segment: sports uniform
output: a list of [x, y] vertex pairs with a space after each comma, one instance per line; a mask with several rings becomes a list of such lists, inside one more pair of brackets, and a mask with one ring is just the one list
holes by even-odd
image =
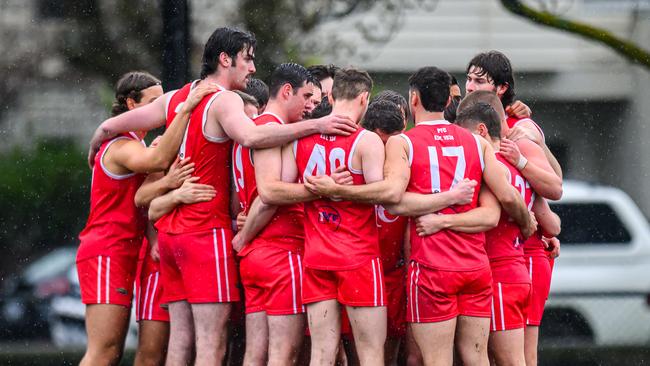
[[[493, 279], [493, 290], [491, 331], [502, 331], [525, 327], [527, 309], [529, 301], [531, 284], [524, 258], [523, 249], [524, 242], [519, 228], [506, 213], [502, 212], [497, 227], [486, 232], [486, 249], [490, 262]], [[534, 194], [528, 182], [524, 179], [519, 171], [504, 158], [498, 151], [495, 156], [508, 170], [509, 180], [512, 186], [520, 192], [525, 203], [530, 211], [534, 198]]]
[[[442, 230], [429, 236], [421, 237], [417, 235], [414, 222], [410, 226], [411, 234], [411, 254], [407, 283], [408, 291], [407, 318], [409, 322], [436, 322], [448, 320], [460, 315], [479, 317], [490, 317], [490, 306], [492, 294], [492, 279], [485, 247], [485, 233], [468, 234], [449, 230]], [[449, 190], [452, 185], [466, 178], [478, 182], [472, 202], [466, 205], [448, 207], [438, 212], [443, 215], [465, 212], [477, 206], [483, 170], [483, 151], [479, 138], [466, 130], [445, 120], [421, 122], [412, 129], [401, 135], [408, 143], [411, 175], [406, 191], [422, 194], [436, 193]]]
[[[216, 191], [216, 196], [210, 201], [178, 206], [164, 216], [156, 223], [159, 233], [159, 244], [161, 273], [165, 290], [163, 299], [164, 303], [185, 300], [191, 303], [226, 302], [238, 301], [240, 296], [237, 290], [237, 275], [231, 241], [233, 236], [231, 228], [230, 207], [230, 183], [229, 160], [233, 143], [228, 137], [216, 137], [208, 135], [205, 130], [209, 108], [224, 88], [220, 88], [217, 92], [207, 95], [197, 106], [192, 113], [179, 152], [180, 158], [190, 158], [195, 164], [194, 176], [200, 177], [198, 183], [212, 185]], [[188, 96], [193, 83], [186, 85], [172, 94], [167, 101], [167, 125], [171, 123]]]
[[135, 281], [135, 313], [136, 321], [147, 320], [151, 320], [169, 322], [169, 313], [166, 307], [161, 301], [163, 291], [162, 282], [160, 278], [159, 263], [151, 259], [149, 243], [145, 236], [139, 255], [138, 262], [138, 268]]
[[[546, 250], [539, 230], [524, 242], [524, 253], [525, 261], [532, 284], [526, 323], [528, 325], [539, 326], [543, 315], [544, 307], [550, 291], [550, 287], [552, 276], [552, 260]], [[512, 128], [525, 121], [530, 122], [538, 129], [543, 138], [545, 138], [543, 131], [534, 121], [528, 118], [522, 119], [517, 119], [512, 117], [508, 117], [507, 122], [509, 127]]]
[[[255, 238], [240, 251], [240, 272], [245, 294], [246, 314], [263, 311], [270, 315], [286, 315], [304, 313], [302, 302], [302, 256], [304, 244], [304, 213], [302, 204], [293, 204], [279, 207], [269, 223], [259, 232]], [[250, 149], [235, 144], [233, 151], [235, 152], [235, 166], [239, 173], [234, 175], [240, 200], [246, 213], [257, 196], [253, 159]], [[285, 124], [278, 116], [271, 113], [265, 112], [253, 120], [258, 126], [271, 123]]]
[[133, 283], [136, 271], [138, 255], [145, 230], [146, 218], [143, 212], [134, 205], [134, 195], [146, 176], [134, 173], [122, 175], [111, 173], [102, 162], [108, 148], [116, 141], [126, 139], [141, 141], [133, 132], [119, 136], [102, 144], [96, 156], [92, 176], [90, 204], [91, 208], [86, 226], [79, 235], [80, 243], [76, 259], [78, 275], [80, 283], [82, 302], [86, 304], [111, 304], [131, 306], [133, 294]]
[[408, 221], [408, 217], [394, 216], [387, 212], [383, 206], [377, 204], [376, 209], [376, 220], [378, 229], [380, 256], [381, 257], [386, 291], [386, 295], [388, 336], [396, 338], [404, 336], [406, 331], [406, 290], [404, 281], [406, 274], [403, 255], [404, 236]]
[[[382, 269], [378, 246], [378, 236], [373, 205], [325, 199], [305, 203], [305, 250], [303, 282], [303, 304], [333, 299], [337, 300], [342, 304], [350, 306], [385, 306], [385, 292]], [[349, 136], [312, 135], [294, 142], [294, 150], [300, 181], [304, 176], [330, 174], [339, 166], [344, 164], [348, 167], [355, 185], [365, 184], [363, 172], [352, 168], [352, 160], [358, 141], [367, 131], [360, 129]]]

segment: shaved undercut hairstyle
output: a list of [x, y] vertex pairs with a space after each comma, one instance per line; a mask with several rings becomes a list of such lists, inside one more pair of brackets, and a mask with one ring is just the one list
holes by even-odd
[[222, 27], [216, 29], [205, 44], [204, 52], [202, 58], [202, 62], [200, 78], [203, 79], [217, 71], [217, 67], [221, 53], [224, 52], [233, 59], [232, 66], [236, 66], [236, 56], [241, 51], [246, 51], [252, 58], [256, 42], [256, 38], [252, 33], [234, 28], [226, 27]]
[[457, 110], [457, 113], [461, 113], [463, 110], [468, 108], [475, 104], [480, 103], [485, 103], [490, 104], [502, 119], [506, 119], [505, 113], [502, 102], [496, 94], [495, 92], [486, 90], [478, 90], [473, 92], [466, 95], [465, 97], [460, 103]]
[[310, 82], [312, 82], [313, 78], [312, 74], [303, 66], [295, 63], [283, 63], [276, 68], [271, 75], [269, 82], [269, 90], [271, 99], [275, 99], [279, 90], [280, 90], [283, 85], [288, 84], [292, 86], [294, 95], [296, 94], [299, 88]]
[[367, 72], [362, 70], [351, 68], [338, 70], [335, 76], [332, 89], [332, 98], [335, 100], [352, 100], [356, 98], [364, 92], [371, 92], [373, 85], [373, 81]]
[[386, 134], [391, 135], [397, 132], [401, 132], [405, 127], [402, 111], [398, 105], [388, 100], [380, 100], [371, 102], [361, 124], [363, 128], [372, 131], [379, 130]]
[[409, 79], [409, 90], [418, 92], [421, 103], [425, 110], [429, 112], [443, 112], [449, 100], [451, 80], [450, 74], [436, 67], [423, 67], [414, 73]]
[[510, 61], [505, 54], [495, 50], [490, 51], [477, 54], [469, 63], [466, 70], [468, 74], [473, 66], [480, 69], [478, 73], [479, 76], [485, 76], [492, 80], [495, 86], [507, 85], [508, 87], [502, 97], [503, 106], [507, 106], [513, 103], [515, 99], [515, 85], [513, 71]]
[[456, 120], [456, 124], [473, 132], [478, 124], [482, 123], [486, 125], [490, 137], [494, 139], [500, 139], [501, 120], [498, 114], [490, 104], [483, 102], [478, 102], [464, 109], [458, 113]]
[[264, 106], [268, 103], [269, 97], [269, 88], [262, 80], [255, 78], [251, 78], [248, 82], [245, 90], [246, 94], [247, 94], [255, 98], [258, 104], [258, 109], [260, 106]]

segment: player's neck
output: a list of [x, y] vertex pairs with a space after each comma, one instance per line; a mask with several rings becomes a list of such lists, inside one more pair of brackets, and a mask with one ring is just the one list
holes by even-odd
[[281, 104], [277, 102], [277, 100], [270, 99], [263, 113], [261, 114], [267, 113], [271, 113], [275, 115], [281, 119], [283, 123], [290, 123], [293, 122], [288, 120], [288, 114], [286, 110]]
[[417, 125], [420, 123], [428, 121], [444, 120], [444, 112], [429, 112], [425, 110], [420, 110], [414, 115], [415, 125]]
[[227, 77], [222, 73], [222, 74], [215, 73], [210, 75], [209, 75], [203, 80], [206, 82], [211, 83], [215, 83], [221, 87], [228, 89], [226, 90], [231, 90], [231, 84]]
[[487, 136], [490, 143], [494, 151], [499, 151], [500, 147], [500, 139], [496, 139], [489, 136]]
[[360, 109], [358, 104], [354, 101], [341, 100], [343, 101], [335, 101], [333, 106], [331, 114], [336, 115], [346, 116], [353, 120], [354, 122], [358, 124], [361, 118], [361, 114], [363, 113]]

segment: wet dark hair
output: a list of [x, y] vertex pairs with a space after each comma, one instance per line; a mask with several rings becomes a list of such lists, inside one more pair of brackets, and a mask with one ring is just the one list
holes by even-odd
[[296, 94], [299, 88], [305, 85], [313, 80], [313, 76], [304, 66], [294, 63], [283, 63], [277, 67], [271, 74], [269, 82], [269, 90], [271, 98], [275, 98], [282, 86], [288, 83], [292, 86], [294, 95]]
[[161, 81], [147, 72], [141, 71], [133, 71], [127, 73], [120, 77], [115, 86], [115, 99], [113, 102], [111, 109], [111, 116], [116, 116], [128, 111], [127, 100], [129, 98], [133, 99], [137, 104], [141, 101], [142, 95], [142, 90], [146, 89], [152, 86], [161, 85]]
[[457, 116], [457, 110], [462, 98], [461, 96], [453, 96], [449, 105], [448, 104], [444, 111], [444, 116], [445, 120], [446, 120], [453, 123], [456, 120]]
[[245, 93], [255, 98], [258, 104], [258, 108], [267, 104], [269, 99], [269, 87], [261, 80], [256, 78], [252, 78], [248, 81]]
[[477, 54], [468, 64], [466, 72], [469, 74], [469, 72], [472, 67], [476, 67], [480, 69], [477, 74], [480, 76], [486, 76], [492, 79], [492, 80], [496, 86], [508, 85], [507, 89], [501, 98], [504, 106], [507, 106], [513, 103], [515, 99], [515, 85], [513, 71], [510, 61], [504, 54], [495, 50], [490, 51]]
[[[463, 98], [459, 104], [457, 109], [457, 113], [462, 113], [466, 109], [478, 103], [483, 103], [490, 104], [500, 116], [499, 110], [503, 111], [503, 107], [502, 102], [499, 98], [494, 91], [484, 90], [477, 90], [473, 92], [468, 94]], [[505, 117], [505, 112], [503, 112], [503, 117]]]
[[388, 100], [379, 100], [371, 102], [361, 124], [366, 130], [374, 131], [378, 129], [385, 134], [393, 134], [397, 132], [401, 132], [405, 127], [405, 123], [402, 112], [399, 105]]
[[332, 64], [327, 65], [312, 65], [307, 68], [309, 72], [313, 75], [315, 79], [319, 82], [327, 78], [331, 78], [333, 79], [336, 73], [340, 68]]
[[342, 69], [336, 72], [332, 88], [332, 96], [333, 100], [352, 100], [356, 98], [364, 92], [371, 92], [373, 85], [372, 79], [366, 71], [350, 68]]
[[473, 132], [476, 126], [480, 123], [484, 123], [486, 127], [491, 138], [500, 139], [501, 125], [500, 117], [493, 107], [489, 104], [484, 102], [478, 102], [462, 110], [458, 115], [455, 123]]
[[371, 101], [374, 102], [385, 100], [394, 103], [400, 107], [404, 112], [404, 118], [408, 121], [410, 117], [410, 111], [409, 107], [408, 102], [402, 95], [392, 90], [384, 90], [375, 96]]
[[450, 93], [451, 77], [447, 72], [435, 67], [423, 67], [415, 72], [409, 79], [409, 85], [410, 89], [418, 92], [422, 105], [427, 112], [443, 112], [449, 99]]
[[252, 33], [234, 28], [226, 27], [222, 27], [216, 29], [205, 44], [204, 52], [202, 58], [202, 62], [200, 78], [204, 80], [207, 76], [216, 72], [220, 54], [224, 52], [233, 59], [232, 65], [236, 66], [236, 57], [239, 52], [245, 49], [251, 54], [256, 45], [256, 38]]
[[331, 114], [332, 110], [332, 106], [329, 102], [328, 96], [324, 96], [322, 99], [320, 104], [311, 112], [310, 117], [314, 119], [323, 117], [328, 115]]

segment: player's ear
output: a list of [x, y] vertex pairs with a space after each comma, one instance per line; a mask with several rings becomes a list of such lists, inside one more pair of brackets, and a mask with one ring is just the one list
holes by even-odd
[[487, 126], [483, 123], [479, 123], [477, 127], [477, 131], [480, 136], [486, 138], [487, 140], [488, 136], [488, 131]]
[[508, 89], [509, 88], [509, 84], [507, 83], [503, 83], [505, 84], [498, 85], [496, 88], [496, 93], [499, 97], [503, 96]]
[[225, 52], [221, 52], [219, 56], [219, 63], [222, 67], [227, 68], [228, 68], [231, 66], [232, 62], [232, 58]]
[[288, 98], [293, 94], [293, 89], [290, 83], [286, 83], [282, 86], [281, 91], [283, 98], [287, 99]]
[[128, 109], [129, 110], [133, 110], [135, 107], [136, 101], [132, 98], [127, 98], [126, 101], [126, 105]]
[[330, 94], [327, 94], [328, 101], [330, 105], [333, 105], [334, 104], [334, 100], [332, 94], [333, 93], [328, 93]]

